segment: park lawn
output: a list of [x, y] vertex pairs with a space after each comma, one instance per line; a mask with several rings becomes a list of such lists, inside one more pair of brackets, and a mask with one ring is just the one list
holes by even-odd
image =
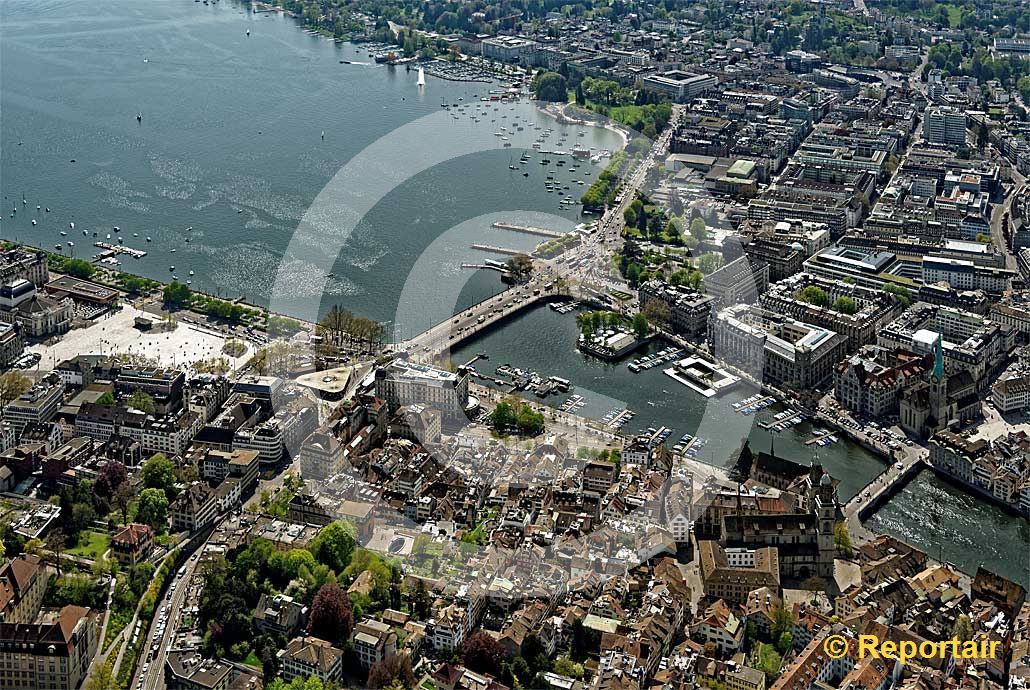
[[641, 122], [645, 119], [646, 106], [638, 105], [623, 105], [621, 106], [613, 106], [609, 108], [609, 116], [613, 119], [625, 125], [632, 127]]
[[960, 26], [961, 18], [961, 7], [956, 5], [948, 4], [947, 6], [949, 22], [951, 28], [957, 28]]
[[74, 547], [66, 550], [67, 554], [92, 560], [97, 558], [108, 550], [110, 546], [110, 538], [108, 534], [86, 530], [82, 532], [80, 536], [79, 543]]
[[262, 663], [256, 654], [254, 650], [250, 650], [248, 654], [242, 661], [243, 664], [259, 669], [262, 669], [263, 667]]

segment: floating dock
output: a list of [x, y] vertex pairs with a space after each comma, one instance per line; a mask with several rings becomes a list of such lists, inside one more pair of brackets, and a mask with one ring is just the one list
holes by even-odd
[[124, 254], [138, 259], [146, 256], [148, 252], [123, 245], [113, 244], [102, 241], [97, 241], [93, 243], [95, 247], [100, 248], [108, 252], [112, 252], [116, 254]]

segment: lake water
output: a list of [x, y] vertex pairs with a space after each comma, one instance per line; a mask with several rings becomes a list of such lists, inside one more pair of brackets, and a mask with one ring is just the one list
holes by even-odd
[[[289, 269], [272, 305], [303, 317], [336, 304], [378, 320], [394, 320], [404, 282], [425, 251], [456, 226], [467, 225], [446, 242], [436, 273], [449, 276], [450, 295], [431, 304], [480, 299], [501, 288], [496, 274], [459, 268], [492, 256], [469, 249], [471, 240], [524, 250], [541, 239], [494, 229], [476, 219], [493, 212], [498, 219], [518, 222], [531, 212], [544, 212], [552, 225], [577, 221], [578, 206], [559, 211], [557, 194], [545, 192], [543, 165], [525, 165], [529, 178], [507, 167], [520, 148], [503, 149], [495, 130], [516, 119], [562, 129], [527, 102], [490, 109], [478, 124], [469, 115], [455, 120], [440, 102], [474, 104], [495, 85], [451, 82], [428, 77], [425, 89], [416, 88], [416, 72], [376, 65], [359, 47], [305, 34], [294, 20], [275, 13], [253, 14], [228, 0], [210, 6], [185, 0], [157, 0], [145, 3], [14, 0], [0, 4], [0, 194], [3, 198], [0, 235], [46, 247], [73, 241], [76, 256], [93, 256], [92, 243], [120, 228], [126, 244], [150, 252], [144, 259], [123, 258], [122, 269], [167, 281], [174, 275], [212, 293], [267, 305], [281, 267]], [[308, 209], [338, 171], [377, 141], [387, 157], [357, 172], [378, 200], [343, 241], [332, 217], [349, 209]], [[586, 127], [582, 138], [570, 129], [572, 142], [599, 149], [620, 147], [621, 137], [604, 129]], [[305, 215], [328, 217], [315, 241], [290, 243]], [[536, 132], [528, 126], [511, 143], [528, 146]], [[334, 279], [308, 267], [325, 256]], [[414, 148], [398, 133], [418, 122]], [[433, 159], [427, 170], [414, 163], [422, 158]], [[411, 322], [408, 330], [429, 324]]]
[[[842, 500], [850, 498], [883, 468], [883, 462], [862, 447], [844, 441], [818, 448], [804, 444], [812, 435], [812, 425], [806, 421], [781, 433], [771, 433], [756, 424], [771, 418], [776, 412], [771, 407], [753, 416], [742, 415], [732, 408], [732, 401], [754, 393], [749, 389], [708, 401], [663, 373], [670, 364], [635, 373], [628, 370], [626, 361], [611, 363], [580, 353], [575, 347], [578, 328], [573, 313], [561, 315], [547, 307], [537, 307], [523, 313], [496, 329], [489, 331], [452, 352], [452, 360], [459, 363], [467, 361], [479, 352], [487, 353], [489, 360], [475, 363], [480, 373], [491, 374], [498, 365], [506, 364], [568, 379], [575, 385], [574, 393], [584, 396], [586, 403], [577, 413], [597, 419], [613, 408], [628, 408], [638, 414], [622, 430], [628, 434], [648, 427], [666, 426], [674, 431], [668, 442], [671, 447], [684, 433], [708, 438], [708, 443], [697, 458], [723, 467], [731, 464], [744, 439], [748, 439], [754, 451], [775, 450], [776, 454], [806, 465], [810, 463], [814, 455], [841, 482], [839, 490]], [[564, 398], [551, 396], [546, 401], [556, 406]], [[651, 344], [650, 351], [660, 350], [665, 344]]]

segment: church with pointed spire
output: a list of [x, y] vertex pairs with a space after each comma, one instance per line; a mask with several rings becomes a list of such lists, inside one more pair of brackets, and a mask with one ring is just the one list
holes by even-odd
[[943, 337], [939, 333], [934, 345], [934, 363], [928, 379], [909, 386], [904, 390], [899, 407], [900, 426], [909, 433], [925, 438], [954, 424], [964, 424], [980, 415], [980, 405], [974, 381], [968, 372], [962, 370], [949, 375], [945, 363]]

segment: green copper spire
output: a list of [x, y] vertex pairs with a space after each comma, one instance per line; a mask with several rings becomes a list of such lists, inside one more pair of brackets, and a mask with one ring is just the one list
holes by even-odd
[[944, 379], [944, 363], [943, 354], [942, 337], [939, 333], [934, 348], [934, 361], [933, 376], [940, 381]]

